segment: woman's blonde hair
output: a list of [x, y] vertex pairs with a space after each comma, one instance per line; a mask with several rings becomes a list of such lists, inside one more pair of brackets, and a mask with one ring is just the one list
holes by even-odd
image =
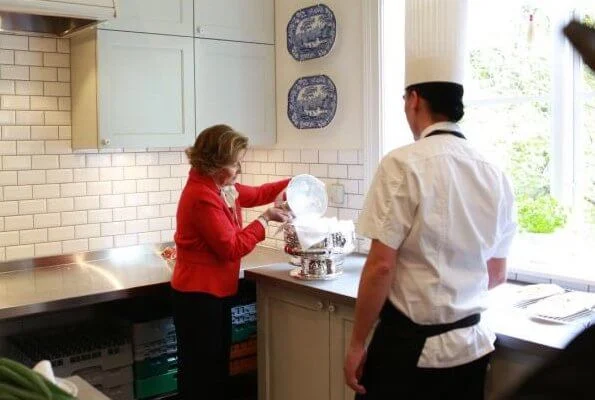
[[241, 152], [246, 150], [248, 146], [248, 138], [241, 134], [235, 131], [228, 125], [221, 124], [212, 126], [203, 130], [198, 136], [195, 141], [194, 146], [187, 148], [185, 152], [192, 167], [196, 168], [201, 174], [212, 175], [217, 171], [224, 167], [232, 165], [238, 160]]

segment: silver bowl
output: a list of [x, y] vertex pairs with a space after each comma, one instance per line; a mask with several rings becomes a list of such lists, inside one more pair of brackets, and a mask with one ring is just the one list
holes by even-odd
[[336, 232], [329, 234], [326, 238], [307, 249], [302, 249], [299, 242], [295, 228], [292, 224], [286, 224], [283, 229], [284, 230], [285, 252], [291, 256], [290, 263], [298, 267], [291, 271], [290, 275], [299, 279], [308, 280], [324, 280], [333, 279], [342, 274], [342, 266], [345, 256], [354, 250], [355, 236], [354, 232]]

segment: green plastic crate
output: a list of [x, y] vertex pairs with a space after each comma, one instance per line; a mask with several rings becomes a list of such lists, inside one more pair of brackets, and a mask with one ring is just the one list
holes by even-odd
[[246, 323], [239, 325], [232, 325], [232, 344], [238, 343], [246, 340], [253, 335], [256, 334], [257, 328], [256, 322], [249, 322], [251, 323]]
[[134, 381], [135, 395], [135, 399], [143, 399], [151, 397], [176, 391], [177, 389], [177, 368], [167, 372], [167, 373], [152, 377], [143, 379], [138, 379]]
[[164, 374], [171, 370], [177, 369], [177, 356], [165, 355], [160, 357], [152, 358], [134, 362], [134, 375], [135, 379], [144, 379]]

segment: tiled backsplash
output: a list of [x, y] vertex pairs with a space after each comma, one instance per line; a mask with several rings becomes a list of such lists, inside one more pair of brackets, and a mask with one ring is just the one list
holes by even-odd
[[[180, 192], [187, 178], [188, 164], [182, 148], [118, 149], [106, 151], [72, 151], [70, 137], [70, 40], [0, 34], [0, 261], [172, 240], [175, 224], [175, 214]], [[362, 154], [358, 151], [278, 150], [249, 150], [245, 160], [242, 182], [256, 185], [301, 173], [311, 173], [330, 183], [343, 184], [345, 194], [343, 204], [330, 203], [328, 214], [340, 218], [355, 219], [362, 203], [363, 177]], [[264, 245], [281, 248], [282, 235], [273, 236], [277, 228], [271, 227]], [[250, 221], [259, 215], [259, 210], [246, 210], [246, 220]]]

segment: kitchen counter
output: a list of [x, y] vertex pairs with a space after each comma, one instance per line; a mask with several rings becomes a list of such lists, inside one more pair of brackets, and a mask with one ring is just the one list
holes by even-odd
[[[9, 262], [0, 264], [0, 319], [12, 318], [51, 311], [55, 311], [147, 294], [166, 288], [170, 280], [172, 269], [160, 255], [163, 246], [138, 246], [83, 253], [76, 255], [68, 255]], [[242, 259], [241, 267], [242, 271], [272, 263], [280, 263], [287, 259], [286, 255], [277, 250], [260, 247]]]
[[[159, 256], [163, 246], [136, 246], [83, 253], [77, 255], [40, 258], [0, 264], [0, 319], [4, 319], [72, 308], [153, 293], [166, 289], [171, 276], [171, 267]], [[291, 265], [287, 263], [287, 256], [279, 250], [260, 247], [241, 260], [241, 274], [252, 280], [323, 297], [335, 302], [354, 305], [365, 256], [356, 254], [348, 257], [344, 264], [344, 273], [338, 279], [327, 281], [302, 281], [289, 276]], [[530, 349], [540, 351], [563, 348], [574, 336], [584, 328], [585, 324], [564, 325], [543, 323], [530, 319], [519, 310], [510, 305], [511, 294], [516, 284], [505, 284], [490, 293], [492, 307], [483, 315], [497, 334], [499, 343], [510, 348]]]
[[[511, 303], [513, 291], [519, 286], [513, 283], [507, 283], [489, 292], [491, 308], [482, 315], [496, 333], [498, 337], [498, 344], [508, 348], [534, 352], [550, 351], [564, 348], [568, 342], [588, 325], [590, 321], [583, 321], [570, 325], [542, 322], [527, 317], [522, 310], [514, 308]], [[354, 306], [362, 268], [366, 257], [362, 255], [353, 255], [346, 258], [342, 275], [336, 279], [325, 281], [305, 281], [294, 278], [289, 275], [289, 271], [294, 267], [286, 263], [273, 264], [260, 268], [250, 270], [245, 272], [245, 277], [257, 282], [300, 291], [311, 295], [320, 296], [331, 301]]]

